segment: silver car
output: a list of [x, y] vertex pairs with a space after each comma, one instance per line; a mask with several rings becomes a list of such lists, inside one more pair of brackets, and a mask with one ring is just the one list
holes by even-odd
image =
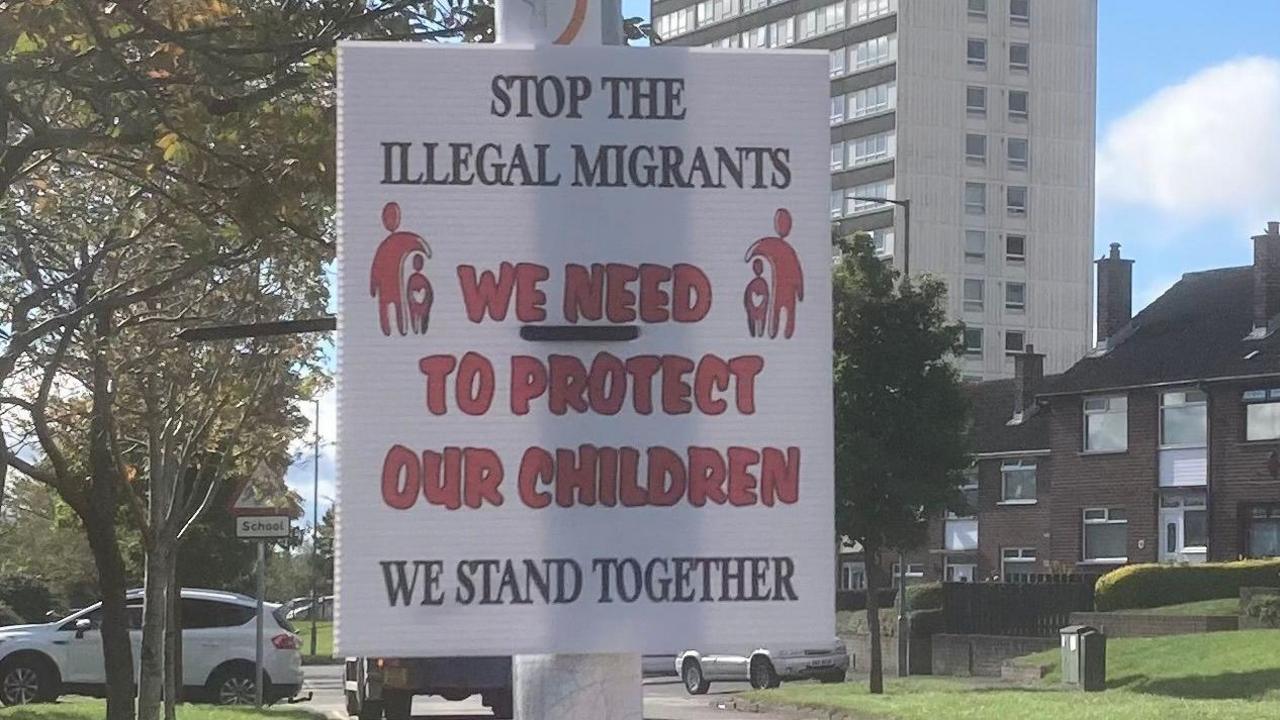
[[776, 688], [783, 681], [817, 679], [824, 683], [838, 683], [844, 681], [850, 662], [849, 654], [844, 643], [837, 638], [828, 643], [801, 647], [754, 648], [746, 651], [718, 652], [706, 652], [687, 650], [676, 655], [675, 668], [688, 693], [695, 695], [706, 694], [712, 681], [749, 681], [754, 689]]

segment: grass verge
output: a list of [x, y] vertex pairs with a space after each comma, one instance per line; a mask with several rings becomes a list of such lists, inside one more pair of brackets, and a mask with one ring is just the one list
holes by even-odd
[[1046, 681], [1028, 686], [944, 678], [917, 678], [887, 681], [887, 693], [881, 696], [868, 695], [864, 683], [837, 685], [791, 684], [777, 690], [751, 693], [748, 698], [770, 705], [845, 711], [856, 717], [898, 720], [987, 720], [991, 718], [1033, 718], [1040, 720], [1240, 720], [1280, 716], [1280, 654], [1275, 651], [1280, 632], [1262, 630], [1151, 638], [1114, 640], [1108, 643], [1108, 692], [1084, 694], [1061, 687], [1057, 649], [1030, 657], [1055, 666]]
[[[105, 701], [79, 698], [56, 703], [8, 708], [0, 708], [0, 720], [100, 720], [105, 714]], [[176, 713], [179, 720], [324, 720], [321, 714], [295, 708], [266, 709], [262, 710], [192, 705], [181, 705]]]
[[1239, 614], [1239, 598], [1222, 598], [1216, 599], [1192, 602], [1153, 608], [1126, 610], [1115, 612], [1127, 614], [1189, 616], [1224, 615], [1235, 616]]

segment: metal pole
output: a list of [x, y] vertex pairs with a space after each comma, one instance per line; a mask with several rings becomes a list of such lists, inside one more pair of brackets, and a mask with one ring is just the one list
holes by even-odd
[[258, 548], [256, 639], [255, 652], [255, 706], [259, 708], [263, 707], [264, 691], [263, 685], [264, 679], [263, 665], [264, 661], [264, 610], [266, 545], [264, 541], [258, 541]]
[[903, 253], [903, 276], [907, 278], [910, 274], [910, 230], [911, 224], [910, 215], [911, 201], [908, 199], [899, 201], [904, 211]]
[[311, 596], [311, 610], [310, 655], [314, 657], [317, 653], [318, 585], [320, 569], [318, 559], [318, 524], [320, 520], [318, 509], [319, 505], [318, 491], [319, 483], [319, 427], [320, 403], [317, 398], [314, 402], [313, 437], [313, 506]]
[[908, 645], [909, 623], [907, 615], [907, 591], [906, 578], [907, 572], [906, 559], [903, 553], [899, 552], [898, 559], [898, 566], [899, 600], [898, 607], [897, 632], [898, 677], [909, 677], [909, 649]]

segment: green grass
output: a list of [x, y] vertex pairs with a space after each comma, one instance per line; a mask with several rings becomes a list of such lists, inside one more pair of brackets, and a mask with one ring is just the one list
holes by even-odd
[[[0, 708], [0, 720], [100, 720], [105, 714], [105, 702], [100, 700], [77, 699], [52, 704], [27, 706], [11, 708]], [[258, 710], [250, 709], [235, 709], [196, 705], [181, 705], [177, 711], [178, 720], [322, 720], [323, 715], [295, 708]]]
[[995, 681], [924, 678], [888, 681], [885, 696], [869, 696], [863, 682], [840, 685], [792, 684], [776, 690], [752, 693], [749, 698], [771, 704], [842, 710], [878, 720], [987, 720], [993, 718], [1033, 718], [1037, 720], [1244, 720], [1280, 715], [1280, 632], [1263, 630], [1151, 638], [1111, 640], [1108, 644], [1108, 692], [1086, 694], [1061, 688], [1057, 649], [1027, 658], [1055, 666], [1051, 674], [1041, 683], [1019, 687]]
[[317, 636], [316, 654], [311, 655], [311, 621], [297, 621], [294, 625], [302, 641], [302, 650], [304, 657], [304, 663], [309, 665], [334, 663], [339, 660], [333, 657], [333, 623], [329, 621], [316, 622]]
[[1222, 598], [1217, 599], [1192, 602], [1153, 608], [1125, 610], [1116, 612], [1132, 614], [1189, 616], [1196, 615], [1224, 615], [1237, 616], [1239, 611], [1239, 598]]

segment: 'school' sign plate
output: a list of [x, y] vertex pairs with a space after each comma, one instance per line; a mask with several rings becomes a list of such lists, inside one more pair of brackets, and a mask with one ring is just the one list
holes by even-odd
[[[827, 641], [833, 636], [833, 552], [829, 192], [826, 54], [605, 48], [444, 47], [347, 43], [339, 48], [338, 646], [345, 655], [501, 655], [519, 653], [672, 652], [678, 649]], [[600, 338], [579, 329], [615, 325]]]

